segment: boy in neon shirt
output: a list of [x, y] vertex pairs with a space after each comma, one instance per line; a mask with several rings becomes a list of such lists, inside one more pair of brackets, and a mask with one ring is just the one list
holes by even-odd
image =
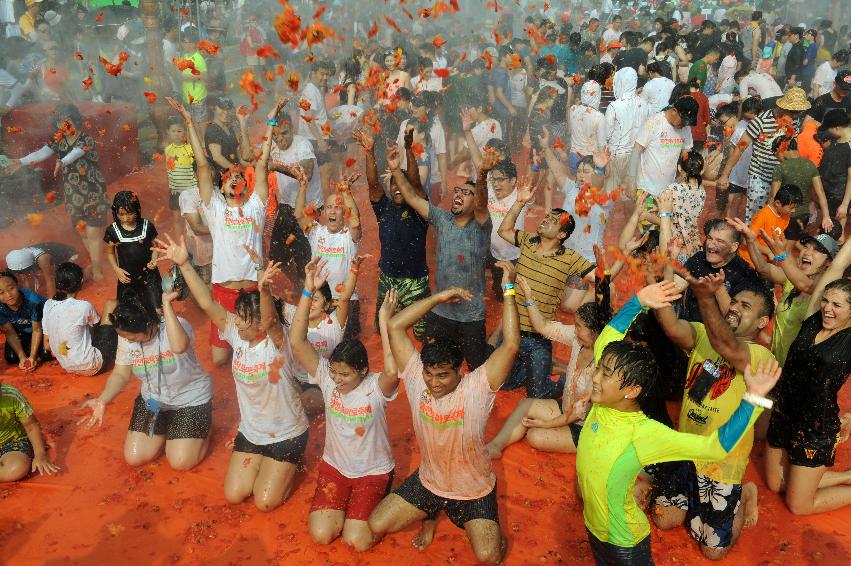
[[[676, 432], [641, 413], [639, 404], [660, 377], [656, 360], [643, 346], [628, 342], [611, 342], [602, 350], [600, 362], [594, 375], [590, 401], [594, 403], [580, 437], [577, 458], [577, 472], [580, 490], [584, 503], [584, 518], [590, 544], [597, 564], [628, 563], [652, 564], [649, 522], [635, 502], [633, 490], [638, 475], [644, 466], [655, 463], [697, 458], [710, 461], [723, 459], [732, 451], [753, 425], [763, 408], [771, 405], [765, 397], [780, 377], [780, 368], [774, 360], [763, 360], [753, 372], [749, 365], [745, 371], [747, 393], [727, 422], [709, 436]], [[671, 283], [659, 283], [644, 288], [619, 312], [608, 327], [616, 334], [624, 334], [633, 320], [643, 309], [667, 307], [679, 294]], [[602, 334], [598, 341], [604, 344], [608, 337]]]

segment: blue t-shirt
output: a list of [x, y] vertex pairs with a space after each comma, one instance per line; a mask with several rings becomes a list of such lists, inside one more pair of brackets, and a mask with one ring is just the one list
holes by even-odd
[[[507, 100], [510, 100], [510, 77], [508, 71], [500, 66], [494, 66], [492, 72], [492, 86], [495, 94], [497, 90], [501, 88], [504, 95]], [[498, 98], [495, 98], [494, 103], [494, 110], [496, 114], [503, 116], [507, 115], [509, 113], [507, 109]]]
[[380, 269], [387, 276], [397, 278], [420, 278], [429, 274], [426, 260], [426, 238], [429, 222], [421, 217], [415, 210], [405, 203], [397, 205], [385, 195], [380, 200], [371, 203], [377, 219], [381, 248]]
[[814, 73], [816, 67], [818, 51], [818, 44], [814, 42], [809, 45], [806, 50], [806, 55], [807, 63], [804, 65], [803, 70], [804, 73]]
[[40, 322], [42, 318], [43, 309], [46, 299], [29, 289], [23, 288], [19, 290], [22, 296], [22, 302], [18, 310], [13, 310], [7, 305], [0, 303], [0, 325], [11, 323], [17, 333], [21, 333], [32, 334], [32, 322]]

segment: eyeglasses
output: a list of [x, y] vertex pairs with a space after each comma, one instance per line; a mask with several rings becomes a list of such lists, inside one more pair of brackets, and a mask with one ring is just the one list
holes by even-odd
[[508, 180], [509, 178], [504, 176], [500, 177], [494, 176], [490, 176], [490, 180], [493, 182], [497, 182], [498, 183], [503, 182]]
[[453, 194], [461, 194], [465, 196], [474, 196], [475, 193], [472, 189], [459, 187], [455, 187], [453, 190]]

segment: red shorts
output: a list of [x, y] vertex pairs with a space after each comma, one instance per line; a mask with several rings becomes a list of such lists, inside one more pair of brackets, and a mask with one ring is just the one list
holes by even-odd
[[345, 477], [336, 469], [322, 459], [319, 465], [316, 489], [310, 511], [331, 509], [345, 512], [345, 518], [366, 521], [374, 508], [389, 492], [393, 477], [393, 471], [385, 474], [366, 476], [354, 479]]
[[[235, 289], [224, 287], [219, 284], [213, 284], [211, 290], [211, 295], [213, 300], [218, 303], [231, 313], [235, 313], [235, 306], [240, 294], [256, 290], [256, 287], [252, 287], [243, 289]], [[209, 342], [211, 346], [217, 347], [225, 349], [229, 349], [230, 345], [224, 340], [220, 336], [218, 329], [212, 321], [210, 324], [210, 335]]]

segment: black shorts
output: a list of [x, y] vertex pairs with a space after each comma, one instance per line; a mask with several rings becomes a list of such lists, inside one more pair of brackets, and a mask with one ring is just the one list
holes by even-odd
[[453, 524], [462, 529], [466, 523], [475, 519], [486, 519], [498, 523], [498, 507], [495, 488], [488, 494], [477, 499], [467, 500], [448, 499], [437, 495], [426, 488], [421, 482], [417, 470], [402, 483], [394, 492], [406, 501], [427, 514], [429, 519], [434, 519], [440, 510], [444, 510]]
[[808, 467], [833, 466], [836, 446], [838, 442], [838, 431], [834, 433], [812, 430], [799, 430], [804, 427], [798, 426], [781, 416], [777, 411], [772, 411], [766, 439], [770, 446], [786, 450], [789, 463], [797, 466]]
[[287, 462], [298, 466], [306, 449], [308, 438], [308, 431], [306, 431], [299, 436], [267, 445], [256, 445], [247, 440], [240, 431], [234, 440], [233, 451], [259, 455], [270, 458], [279, 462]]
[[0, 458], [11, 452], [20, 452], [26, 454], [30, 459], [34, 459], [34, 450], [29, 438], [23, 438], [23, 439], [12, 441], [0, 446]]
[[582, 425], [576, 423], [572, 423], [567, 426], [569, 427], [573, 442], [574, 442], [574, 446], [578, 448], [580, 434], [582, 429]]
[[728, 191], [729, 194], [747, 194], [747, 187], [743, 187], [729, 182]]
[[117, 350], [118, 338], [117, 332], [111, 325], [103, 324], [97, 324], [92, 329], [92, 345], [102, 354], [102, 364], [99, 373], [110, 370], [114, 365]]
[[149, 410], [140, 394], [135, 400], [129, 428], [130, 431], [149, 433], [151, 420], [155, 419], [153, 434], [159, 436], [165, 436], [167, 440], [190, 438], [206, 438], [210, 432], [212, 420], [212, 401], [199, 405], [181, 408], [174, 410], [161, 410], [157, 415]]

